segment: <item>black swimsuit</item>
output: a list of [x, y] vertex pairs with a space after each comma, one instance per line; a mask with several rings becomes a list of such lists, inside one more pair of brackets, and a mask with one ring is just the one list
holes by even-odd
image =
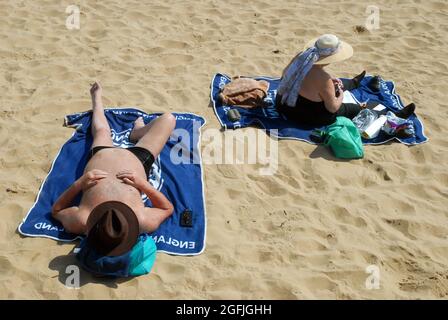
[[[362, 110], [361, 105], [350, 103], [342, 103], [341, 106], [336, 113], [332, 113], [327, 110], [323, 101], [319, 102], [312, 101], [300, 95], [299, 96], [295, 107], [289, 107], [281, 104], [279, 96], [277, 99], [277, 109], [289, 119], [296, 122], [313, 126], [323, 126], [332, 124], [338, 116], [343, 116], [352, 119]], [[376, 101], [367, 101], [367, 108], [372, 109], [380, 103]], [[385, 114], [385, 110], [379, 114]]]
[[281, 113], [283, 113], [288, 119], [299, 123], [318, 126], [331, 124], [335, 121], [336, 117], [336, 113], [331, 113], [327, 110], [323, 101], [319, 102], [312, 101], [300, 95], [299, 95], [295, 107], [290, 107], [281, 104], [280, 96], [277, 99], [277, 107]]
[[[123, 149], [127, 150], [132, 153], [139, 159], [143, 166], [147, 176], [149, 176], [150, 171], [153, 163], [154, 163], [155, 159], [151, 152], [148, 150], [144, 148], [136, 146], [128, 148]], [[88, 156], [87, 161], [87, 162], [99, 151], [103, 149], [110, 148], [115, 148], [117, 147], [107, 146], [96, 146], [91, 149]]]
[[[337, 116], [343, 116], [352, 119], [362, 110], [361, 105], [350, 103], [342, 103], [340, 108], [336, 113], [332, 113], [327, 110], [323, 101], [319, 102], [312, 101], [300, 95], [297, 100], [295, 107], [289, 107], [281, 104], [281, 97], [277, 94], [276, 101], [277, 109], [287, 117], [287, 118], [299, 123], [315, 126], [320, 126], [332, 124], [336, 119]], [[358, 87], [352, 79], [341, 79], [345, 90], [349, 91]], [[380, 103], [373, 101], [367, 101], [367, 108], [372, 109]]]

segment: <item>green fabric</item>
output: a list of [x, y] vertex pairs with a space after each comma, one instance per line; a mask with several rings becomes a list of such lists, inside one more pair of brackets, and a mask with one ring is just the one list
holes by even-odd
[[359, 131], [351, 120], [345, 117], [337, 117], [335, 122], [331, 125], [327, 127], [325, 135], [326, 135], [324, 144], [330, 147], [337, 158], [348, 159], [358, 159], [363, 157], [364, 155], [362, 140]]
[[146, 274], [150, 272], [152, 268], [155, 261], [157, 248], [152, 236], [140, 236], [138, 243], [134, 246], [130, 254], [130, 258], [129, 273], [130, 276], [138, 276]]

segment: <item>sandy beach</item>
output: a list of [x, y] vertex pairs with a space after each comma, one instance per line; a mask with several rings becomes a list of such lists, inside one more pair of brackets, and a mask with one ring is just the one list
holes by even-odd
[[[448, 140], [443, 137], [448, 128], [446, 102], [448, 67], [448, 3], [444, 1], [375, 1], [380, 10], [380, 29], [369, 31], [364, 28], [369, 1], [228, 0], [76, 1], [81, 13], [79, 30], [68, 30], [65, 25], [69, 1], [25, 1], [5, 0], [0, 3], [0, 210], [0, 298], [7, 299], [446, 299], [448, 295]], [[398, 92], [405, 103], [414, 102], [430, 142], [412, 147], [397, 143], [366, 147], [364, 160], [337, 161], [324, 149], [300, 141], [278, 141], [279, 165], [275, 176], [260, 176], [256, 165], [204, 165], [207, 214], [207, 244], [203, 254], [192, 257], [172, 256], [160, 253], [151, 274], [129, 280], [99, 280], [83, 272], [80, 289], [72, 290], [64, 286], [66, 266], [76, 262], [71, 252], [76, 243], [61, 244], [49, 239], [21, 237], [16, 229], [31, 206], [57, 152], [74, 131], [63, 126], [64, 115], [90, 109], [89, 84], [96, 80], [102, 81], [105, 105], [109, 107], [133, 106], [148, 112], [192, 112], [204, 116], [207, 121], [205, 128], [220, 128], [210, 104], [210, 82], [213, 74], [277, 76], [307, 41], [324, 33], [333, 33], [353, 45], [355, 52], [353, 59], [328, 67], [331, 74], [350, 77], [364, 70], [395, 82]], [[365, 285], [368, 265], [378, 266], [381, 276], [379, 290], [368, 290]]]

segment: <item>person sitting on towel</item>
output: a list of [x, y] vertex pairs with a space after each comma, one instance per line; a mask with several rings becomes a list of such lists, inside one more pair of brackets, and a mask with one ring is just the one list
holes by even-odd
[[[284, 70], [276, 97], [276, 105], [279, 111], [289, 119], [304, 124], [315, 126], [328, 125], [334, 122], [337, 116], [343, 116], [352, 119], [364, 108], [372, 109], [380, 103], [370, 102], [364, 105], [343, 103], [343, 91], [356, 89], [365, 75], [365, 71], [351, 80], [342, 81], [333, 77], [324, 70], [325, 66], [348, 59], [353, 55], [353, 49], [348, 43], [341, 41], [334, 35], [326, 34], [309, 42], [305, 47], [303, 52], [299, 53]], [[415, 105], [412, 103], [395, 114], [400, 118], [408, 118], [415, 110]]]
[[[160, 153], [170, 136], [176, 124], [176, 119], [171, 113], [165, 113], [146, 125], [141, 117], [136, 120], [129, 139], [136, 145], [126, 149], [113, 146], [110, 127], [104, 113], [102, 98], [102, 88], [99, 82], [95, 82], [90, 89], [93, 108], [91, 131], [93, 136], [93, 143], [88, 156], [88, 161], [83, 175], [70, 186], [57, 200], [52, 208], [52, 216], [61, 222], [66, 231], [76, 234], [85, 235], [96, 232], [95, 238], [97, 242], [107, 242], [109, 246], [113, 245], [113, 234], [118, 235], [126, 230], [120, 226], [127, 221], [138, 221], [137, 233], [150, 233], [156, 230], [163, 221], [173, 214], [173, 206], [167, 198], [150, 184], [147, 178], [154, 160]], [[142, 201], [141, 193], [146, 194], [152, 203], [153, 208], [145, 207]], [[83, 193], [79, 206], [73, 206], [74, 200], [79, 193]], [[109, 232], [98, 232], [104, 229]]]

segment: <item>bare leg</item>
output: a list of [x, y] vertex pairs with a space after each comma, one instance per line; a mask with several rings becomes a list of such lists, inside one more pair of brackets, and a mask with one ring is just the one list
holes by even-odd
[[145, 125], [142, 118], [137, 119], [134, 125], [134, 128], [130, 136], [131, 141], [137, 141], [136, 146], [142, 147], [150, 151], [155, 158], [158, 156], [169, 138], [176, 125], [176, 120], [174, 116], [170, 113], [165, 113], [156, 119]]
[[149, 123], [145, 125], [144, 121], [142, 117], [138, 117], [134, 122], [134, 126], [129, 137], [130, 141], [136, 143], [141, 138], [142, 138], [147, 131], [151, 127], [154, 122], [153, 120]]
[[96, 81], [92, 86], [90, 90], [91, 95], [92, 99], [92, 108], [93, 112], [92, 119], [91, 131], [93, 136], [93, 143], [92, 147], [101, 146], [113, 146], [110, 127], [104, 113], [104, 110], [102, 100], [102, 90], [101, 85]]

